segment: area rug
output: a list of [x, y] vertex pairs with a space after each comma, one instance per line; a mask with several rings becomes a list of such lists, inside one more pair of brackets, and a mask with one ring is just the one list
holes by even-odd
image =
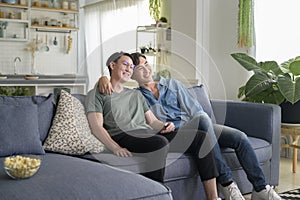
[[280, 193], [280, 195], [283, 199], [288, 200], [300, 200], [300, 188], [296, 189]]

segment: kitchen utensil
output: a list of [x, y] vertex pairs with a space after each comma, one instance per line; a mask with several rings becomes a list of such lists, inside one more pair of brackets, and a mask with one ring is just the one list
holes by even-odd
[[48, 45], [48, 35], [46, 33], [46, 38], [44, 50], [45, 50], [47, 53], [50, 49]]
[[73, 39], [70, 34], [68, 37], [68, 44], [66, 52], [68, 55], [70, 53], [72, 46]]
[[66, 49], [66, 37], [68, 36], [64, 35], [63, 48]]
[[58, 44], [57, 37], [55, 36], [53, 41], [53, 45], [57, 46]]
[[38, 44], [39, 46], [38, 39], [38, 34], [36, 34], [35, 48], [35, 51], [39, 51], [39, 49]]

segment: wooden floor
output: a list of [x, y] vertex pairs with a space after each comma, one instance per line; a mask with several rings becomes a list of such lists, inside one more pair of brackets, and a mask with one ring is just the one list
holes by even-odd
[[[297, 171], [296, 173], [292, 173], [292, 159], [286, 158], [281, 158], [280, 165], [280, 175], [279, 186], [275, 188], [279, 193], [282, 192], [298, 188], [300, 188], [300, 161], [298, 161], [298, 166]], [[251, 194], [247, 195], [245, 195], [245, 200], [250, 200], [251, 198]]]

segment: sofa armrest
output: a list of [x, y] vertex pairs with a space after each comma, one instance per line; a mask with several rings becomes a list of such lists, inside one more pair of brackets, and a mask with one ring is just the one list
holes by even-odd
[[260, 138], [265, 140], [272, 144], [276, 138], [276, 142], [280, 142], [281, 110], [278, 105], [257, 103], [237, 101], [211, 100], [214, 113], [217, 123], [236, 128], [244, 132], [248, 135], [256, 138]]
[[270, 163], [271, 169], [268, 171], [271, 185], [278, 185], [279, 177], [280, 148], [281, 121], [281, 109], [278, 105], [272, 104], [267, 104], [237, 101], [211, 100], [214, 113], [216, 120], [218, 124], [222, 124], [239, 129], [245, 133], [249, 136], [263, 139], [269, 142], [272, 146], [272, 157]]

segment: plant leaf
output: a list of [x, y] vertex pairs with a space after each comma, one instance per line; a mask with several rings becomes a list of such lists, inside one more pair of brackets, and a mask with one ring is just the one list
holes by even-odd
[[256, 73], [251, 77], [250, 78], [246, 84], [245, 92], [245, 96], [250, 97], [248, 96], [253, 96], [258, 94], [269, 88], [271, 88], [275, 81], [274, 80], [269, 78], [269, 76], [265, 73], [259, 72], [261, 73]]
[[271, 88], [269, 88], [256, 95], [252, 96], [252, 98], [248, 100], [252, 101], [250, 102], [266, 103], [270, 103], [279, 105], [279, 104], [283, 102], [285, 98], [282, 95], [279, 90], [274, 90]]
[[294, 60], [296, 61], [291, 62], [289, 66], [290, 71], [293, 75], [297, 76], [300, 75], [300, 61], [298, 60]]
[[279, 76], [278, 79], [278, 85], [279, 89], [282, 94], [286, 99], [288, 101], [292, 103], [293, 104], [298, 101], [300, 100], [300, 81], [299, 77], [295, 79], [295, 82], [294, 82], [287, 76]]
[[258, 63], [259, 67], [265, 71], [265, 72], [269, 72], [271, 71], [276, 75], [284, 74], [283, 73], [283, 71], [282, 71], [277, 63], [278, 62], [272, 61], [265, 61], [267, 62], [262, 62]]
[[259, 68], [258, 64], [255, 59], [251, 57], [244, 53], [234, 53], [230, 55], [247, 70], [250, 71], [258, 69], [260, 69], [260, 66]]

